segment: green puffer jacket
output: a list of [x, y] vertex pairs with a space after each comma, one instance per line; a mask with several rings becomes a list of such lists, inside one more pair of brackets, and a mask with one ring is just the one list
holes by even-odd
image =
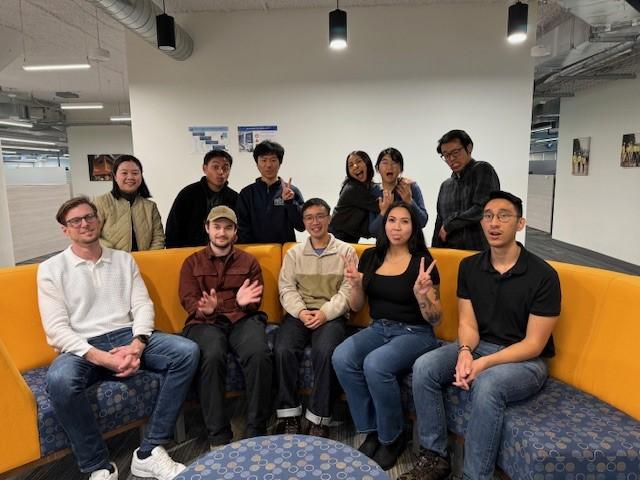
[[137, 196], [132, 205], [124, 198], [116, 199], [110, 192], [96, 198], [94, 202], [98, 210], [98, 215], [102, 222], [101, 243], [104, 247], [130, 252], [132, 247], [132, 223], [139, 251], [146, 250], [163, 249], [165, 245], [165, 238], [161, 218], [156, 204], [152, 200]]

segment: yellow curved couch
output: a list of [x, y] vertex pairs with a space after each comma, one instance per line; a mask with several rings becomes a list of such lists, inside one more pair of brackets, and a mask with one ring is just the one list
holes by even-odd
[[[557, 354], [551, 361], [551, 376], [596, 396], [640, 421], [640, 363], [637, 359], [637, 347], [640, 336], [640, 277], [550, 261], [559, 273], [562, 287], [562, 313], [554, 335]], [[37, 265], [0, 269], [0, 433], [0, 478], [4, 478], [25, 466], [33, 466], [51, 459], [41, 459], [38, 435], [36, 403], [20, 373], [50, 363], [56, 354], [47, 344], [38, 311], [36, 279]], [[134, 253], [135, 257], [156, 308], [156, 328], [168, 332], [181, 332], [186, 315], [179, 302], [178, 291], [179, 272], [184, 259], [198, 248], [185, 248]], [[441, 296], [444, 308], [444, 318], [436, 333], [445, 340], [455, 340], [457, 329], [457, 312], [456, 291], [458, 264], [469, 252], [444, 249], [431, 249], [441, 275]], [[279, 323], [282, 313], [278, 298], [277, 281], [283, 254], [292, 244], [285, 245], [244, 245], [239, 247], [256, 256], [262, 266], [265, 286], [262, 308], [268, 315], [269, 323]], [[368, 322], [368, 312], [364, 311], [353, 317], [352, 324], [365, 326]], [[360, 255], [370, 245], [355, 245]]]

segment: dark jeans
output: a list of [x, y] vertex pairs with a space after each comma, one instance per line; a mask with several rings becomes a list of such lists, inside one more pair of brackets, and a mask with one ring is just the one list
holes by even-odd
[[[70, 353], [63, 353], [54, 360], [47, 373], [47, 389], [57, 417], [66, 432], [81, 472], [91, 472], [108, 465], [108, 451], [86, 395], [86, 388], [100, 380], [115, 378], [109, 370], [95, 365], [84, 358]], [[197, 367], [199, 355], [197, 346], [192, 342], [179, 336], [153, 332], [141, 358], [141, 369], [163, 373], [164, 377], [141, 446], [147, 448], [166, 443], [171, 440], [175, 423]], [[94, 348], [107, 351], [119, 346], [128, 345], [132, 340], [132, 328], [123, 328], [88, 340]]]
[[228, 416], [225, 411], [225, 386], [227, 375], [227, 356], [230, 348], [239, 358], [246, 384], [247, 393], [246, 435], [251, 436], [264, 434], [266, 430], [266, 423], [271, 413], [271, 399], [272, 361], [266, 338], [264, 314], [258, 313], [244, 318], [235, 323], [217, 320], [215, 324], [193, 324], [185, 326], [184, 335], [198, 344], [200, 348], [200, 369], [197, 383], [202, 411], [209, 436], [209, 442], [217, 444], [228, 442], [233, 437]]
[[329, 424], [332, 407], [339, 390], [339, 385], [331, 363], [331, 358], [334, 350], [344, 339], [346, 335], [346, 319], [342, 316], [327, 322], [314, 330], [308, 329], [301, 320], [287, 314], [283, 319], [278, 332], [274, 348], [275, 369], [277, 377], [278, 393], [276, 399], [276, 405], [278, 417], [287, 417], [301, 415], [302, 411], [297, 394], [297, 388], [299, 368], [305, 347], [311, 342], [314, 383], [308, 405], [307, 418], [315, 424]]

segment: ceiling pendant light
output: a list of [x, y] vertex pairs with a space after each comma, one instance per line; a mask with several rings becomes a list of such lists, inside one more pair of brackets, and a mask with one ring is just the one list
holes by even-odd
[[330, 12], [329, 19], [329, 38], [330, 42], [329, 45], [331, 49], [340, 50], [347, 48], [347, 13], [344, 11], [339, 9], [339, 2], [337, 1], [336, 9]]
[[511, 5], [508, 10], [508, 26], [507, 39], [509, 43], [515, 44], [524, 42], [527, 37], [528, 9], [528, 5], [518, 0], [515, 4]]
[[163, 13], [156, 16], [157, 44], [159, 49], [165, 51], [173, 51], [176, 49], [174, 17], [166, 14], [165, 2], [163, 1]]

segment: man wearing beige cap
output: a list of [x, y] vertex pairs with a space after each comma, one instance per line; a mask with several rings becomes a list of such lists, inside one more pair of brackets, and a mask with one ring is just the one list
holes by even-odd
[[201, 406], [205, 423], [208, 430], [209, 442], [212, 447], [228, 443], [233, 437], [224, 404], [225, 386], [227, 370], [227, 354], [230, 348], [240, 359], [247, 389], [246, 438], [266, 434], [266, 421], [270, 415], [272, 366], [265, 330], [266, 315], [259, 310], [263, 289], [263, 283], [260, 265], [252, 255], [233, 247], [237, 237], [237, 218], [234, 211], [224, 205], [211, 209], [204, 226], [209, 238], [208, 246], [186, 258], [181, 270], [179, 292], [181, 302], [188, 314], [183, 335], [199, 344], [201, 355], [199, 371], [196, 375]]

